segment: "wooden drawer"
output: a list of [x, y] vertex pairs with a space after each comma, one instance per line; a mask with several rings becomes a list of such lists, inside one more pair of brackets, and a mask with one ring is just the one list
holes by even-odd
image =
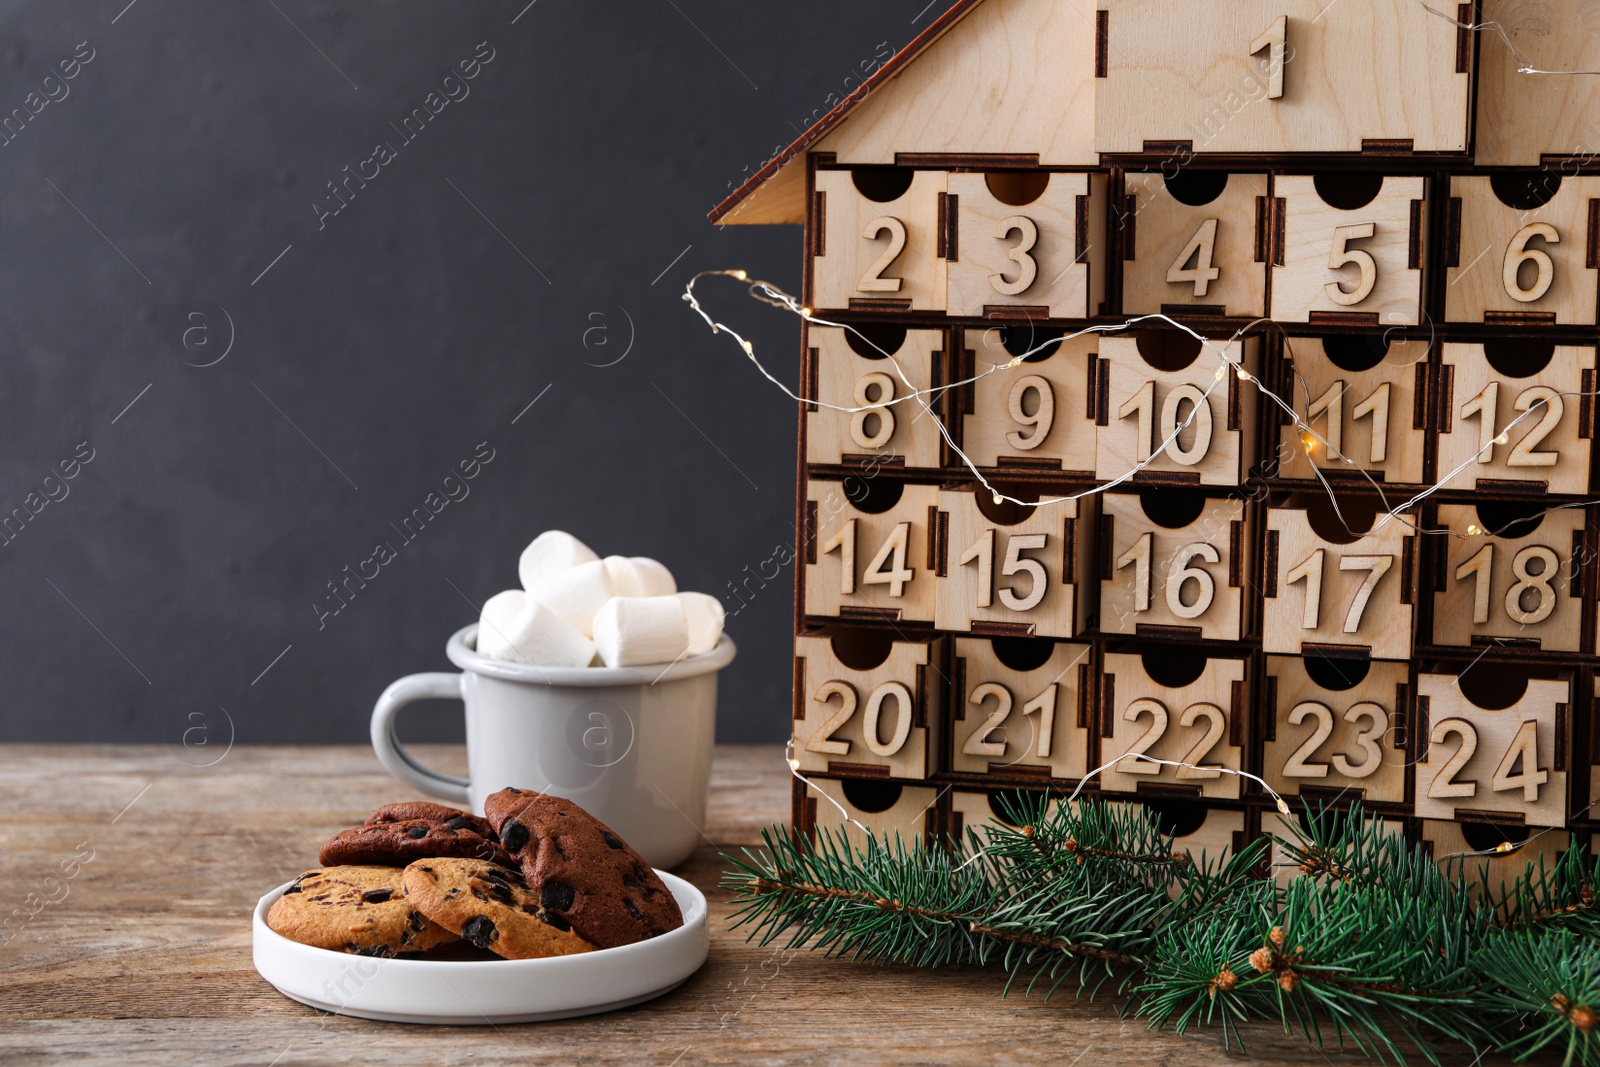
[[813, 778], [807, 783], [800, 830], [814, 838], [824, 833], [836, 841], [841, 831], [856, 851], [865, 850], [869, 835], [901, 841], [908, 847], [915, 841], [931, 838], [935, 827], [938, 790], [930, 786], [914, 786], [878, 779], [831, 779]]
[[[926, 391], [944, 383], [943, 364], [946, 334], [939, 330], [866, 328], [864, 338], [840, 328], [808, 324], [806, 367], [809, 397], [821, 403], [805, 405], [806, 461], [812, 464], [936, 468], [940, 466], [941, 442], [937, 417], [925, 410], [925, 405], [938, 410], [941, 401]], [[870, 406], [872, 411], [839, 410]]]
[[1242, 484], [1254, 458], [1258, 393], [1255, 383], [1239, 380], [1237, 367], [1251, 375], [1260, 374], [1260, 338], [1213, 342], [1209, 348], [1182, 331], [1149, 331], [1101, 340], [1096, 360], [1097, 378], [1093, 396], [1098, 427], [1096, 471], [1100, 480], [1122, 479], [1132, 470], [1135, 483], [1232, 486]]
[[1448, 533], [1435, 539], [1437, 571], [1434, 577], [1433, 645], [1529, 646], [1548, 651], [1580, 651], [1583, 616], [1583, 585], [1576, 572], [1591, 555], [1585, 548], [1586, 515], [1583, 509], [1538, 510], [1538, 505], [1439, 505], [1436, 524]]
[[947, 307], [950, 315], [1011, 317], [1036, 319], [1085, 318], [1098, 314], [1103, 300], [1108, 256], [1105, 229], [1107, 213], [1107, 176], [1103, 173], [1034, 171], [949, 174], [947, 210], [954, 220], [955, 241], [947, 249]]
[[[980, 844], [988, 845], [987, 831], [994, 828], [1021, 829], [1008, 817], [1019, 796], [1029, 796], [1014, 789], [977, 790], [954, 788], [950, 790], [950, 811], [945, 830], [953, 840], [964, 842], [968, 841], [968, 831], [976, 832]], [[1053, 817], [1063, 800], [1057, 797], [1049, 802], [1045, 810], [1047, 818]]]
[[903, 484], [883, 478], [842, 480], [808, 477], [804, 535], [805, 559], [802, 613], [806, 616], [930, 623], [934, 620], [936, 575], [929, 526], [936, 516], [940, 493], [936, 487]]
[[833, 636], [800, 636], [795, 639], [794, 726], [793, 756], [802, 770], [923, 780], [937, 771], [943, 722], [943, 638], [903, 642], [875, 632], [846, 631]]
[[1538, 166], [1544, 157], [1575, 157], [1592, 161], [1595, 153], [1594, 116], [1600, 112], [1600, 80], [1581, 74], [1561, 76], [1531, 76], [1521, 72], [1523, 68], [1560, 72], [1600, 71], [1600, 38], [1592, 7], [1579, 3], [1530, 3], [1526, 0], [1483, 0], [1480, 24], [1491, 28], [1478, 35], [1481, 46], [1474, 157], [1479, 166]]
[[[1268, 508], [1265, 556], [1265, 585], [1262, 629], [1264, 652], [1303, 655], [1325, 650], [1335, 655], [1365, 654], [1375, 659], [1404, 660], [1410, 658], [1416, 585], [1415, 536], [1407, 522], [1384, 513], [1360, 514], [1357, 498], [1339, 498], [1343, 521], [1326, 502], [1313, 502], [1311, 511], [1296, 507]], [[1356, 537], [1347, 532], [1343, 523], [1368, 531]]]
[[1446, 319], [1452, 321], [1594, 325], [1600, 292], [1600, 176], [1564, 177], [1554, 170], [1451, 177], [1446, 238]]
[[[1181, 161], [1200, 153], [1318, 153], [1378, 151], [1466, 152], [1470, 110], [1473, 34], [1421, 3], [1329, 4], [1320, 0], [1246, 0], [1214, 5], [1176, 4], [1168, 0], [1100, 0], [1097, 58], [1096, 147], [1101, 153], [1172, 152], [1182, 143]], [[1465, 7], [1464, 22], [1471, 24], [1471, 8]]]
[[950, 769], [964, 773], [1077, 780], [1087, 773], [1090, 734], [1088, 716], [1094, 676], [1090, 645], [1013, 638], [956, 638], [954, 648]]
[[1108, 492], [1101, 499], [1099, 626], [1101, 632], [1164, 638], [1238, 640], [1248, 632], [1246, 582], [1249, 574], [1250, 518], [1245, 500], [1234, 498], [1207, 499], [1192, 489], [1150, 488], [1136, 494]]
[[1421, 321], [1426, 220], [1427, 179], [1359, 173], [1326, 172], [1316, 175], [1280, 175], [1273, 179], [1276, 209], [1270, 317], [1276, 321], [1384, 326], [1415, 324]]
[[[1142, 655], [1114, 651], [1104, 655], [1099, 697], [1100, 765], [1112, 764], [1099, 777], [1102, 792], [1110, 794], [1143, 793], [1202, 796], [1219, 799], [1239, 799], [1242, 779], [1219, 769], [1242, 770], [1249, 726], [1248, 663], [1243, 658], [1207, 657], [1196, 650], [1168, 647]], [[1137, 754], [1195, 765], [1180, 767], [1139, 759]]]
[[[1278, 885], [1284, 886], [1303, 873], [1294, 855], [1278, 841], [1297, 842], [1301, 841], [1290, 828], [1290, 821], [1273, 810], [1261, 814], [1261, 833], [1273, 840], [1270, 846], [1270, 859], [1274, 878]], [[1399, 839], [1405, 839], [1405, 825], [1402, 819], [1391, 819], [1372, 819], [1379, 829], [1388, 836]], [[1297, 825], [1304, 826], [1302, 812], [1292, 817]]]
[[1321, 475], [1404, 484], [1423, 484], [1430, 445], [1428, 403], [1431, 398], [1427, 341], [1391, 339], [1375, 334], [1343, 334], [1322, 338], [1286, 337], [1276, 393], [1289, 400], [1304, 429], [1279, 408], [1278, 474], [1285, 479], [1314, 479]]
[[[1571, 734], [1571, 682], [1566, 679], [1528, 679], [1519, 698], [1502, 697], [1505, 706], [1495, 709], [1478, 706], [1454, 675], [1423, 673], [1418, 677], [1415, 814], [1424, 819], [1495, 821], [1540, 826], [1566, 826], [1567, 814], [1567, 776]], [[1500, 676], [1513, 669], [1497, 665], [1488, 669]]]
[[1424, 820], [1421, 824], [1420, 843], [1447, 874], [1464, 873], [1472, 897], [1480, 897], [1486, 884], [1497, 894], [1514, 885], [1525, 873], [1529, 865], [1553, 872], [1565, 851], [1574, 843], [1574, 834], [1564, 830], [1541, 830], [1533, 826], [1501, 825], [1477, 822], [1455, 822]]
[[1163, 312], [1251, 317], [1264, 316], [1270, 211], [1269, 176], [1264, 173], [1230, 173], [1181, 169], [1167, 175], [1157, 172], [1131, 172], [1126, 175], [1121, 215], [1123, 247], [1122, 308], [1129, 315]]
[[1594, 414], [1595, 348], [1552, 345], [1534, 338], [1511, 339], [1483, 344], [1444, 344], [1439, 384], [1438, 480], [1450, 489], [1526, 490], [1580, 495], [1589, 489]]
[[871, 308], [939, 311], [945, 308], [946, 278], [943, 232], [945, 173], [893, 167], [862, 167], [816, 171], [811, 267], [811, 300], [818, 309]]
[[1004, 636], [1074, 637], [1086, 628], [1091, 604], [1084, 598], [1079, 582], [1092, 572], [1095, 497], [1035, 505], [996, 504], [981, 490], [939, 491], [935, 560], [938, 568], [936, 624], [940, 630]]
[[[978, 467], [1077, 473], [1092, 478], [1095, 467], [1096, 430], [1088, 400], [1092, 360], [1100, 343], [1100, 334], [1087, 334], [1040, 347], [1063, 331], [1019, 325], [963, 330], [956, 380], [976, 379], [955, 391], [954, 403], [959, 404], [961, 448]], [[1038, 348], [1015, 368], [995, 370]]]
[[1404, 804], [1408, 785], [1407, 724], [1412, 710], [1408, 663], [1268, 655], [1266, 700], [1263, 712], [1263, 776], [1272, 790], [1285, 795], [1305, 795], [1312, 805], [1337, 798], [1342, 802], [1358, 799], [1371, 803]]

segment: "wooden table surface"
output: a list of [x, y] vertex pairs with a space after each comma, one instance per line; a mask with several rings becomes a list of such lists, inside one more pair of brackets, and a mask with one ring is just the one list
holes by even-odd
[[[6, 745], [0, 749], [0, 913], [10, 915], [14, 936], [0, 950], [0, 1064], [213, 1065], [533, 1063], [703, 1064], [888, 1064], [1194, 1065], [1233, 1062], [1322, 1065], [1364, 1062], [1333, 1051], [1323, 1054], [1265, 1024], [1247, 1030], [1250, 1057], [1224, 1051], [1215, 1031], [1182, 1037], [1119, 1018], [1114, 1003], [1001, 995], [1002, 975], [977, 969], [921, 971], [830, 960], [809, 951], [755, 948], [728, 927], [728, 898], [714, 887], [723, 868], [717, 848], [753, 843], [762, 825], [787, 818], [790, 779], [778, 747], [719, 747], [703, 847], [678, 872], [707, 892], [711, 902], [711, 955], [703, 970], [665, 998], [626, 1011], [567, 1022], [456, 1028], [395, 1025], [325, 1014], [279, 996], [252, 968], [250, 914], [261, 893], [314, 865], [319, 842], [380, 804], [413, 796], [381, 770], [369, 749], [350, 747], [236, 747], [208, 768], [194, 751], [156, 746]], [[461, 771], [465, 760], [460, 748], [417, 746], [430, 765]], [[71, 879], [51, 879], [75, 855]]]

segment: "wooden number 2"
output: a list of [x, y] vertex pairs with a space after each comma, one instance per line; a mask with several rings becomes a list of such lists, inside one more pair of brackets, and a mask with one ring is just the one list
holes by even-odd
[[[1513, 237], [1507, 249], [1503, 263], [1502, 280], [1507, 295], [1518, 302], [1535, 302], [1548, 292], [1553, 282], [1554, 266], [1550, 255], [1542, 249], [1528, 247], [1528, 242], [1535, 237], [1541, 237], [1550, 244], [1560, 243], [1560, 235], [1550, 223], [1537, 222], [1523, 226]], [[1525, 262], [1535, 265], [1535, 277], [1532, 285], [1526, 288], [1520, 285], [1520, 269]]]
[[[1549, 772], [1539, 767], [1536, 722], [1529, 720], [1521, 723], [1491, 778], [1491, 789], [1497, 793], [1521, 788], [1524, 802], [1535, 804], [1538, 800], [1540, 787], [1548, 781]], [[1453, 734], [1461, 739], [1457, 749], [1444, 764], [1429, 785], [1427, 796], [1436, 799], [1476, 796], [1477, 782], [1456, 780], [1476, 752], [1479, 741], [1477, 730], [1470, 722], [1456, 717], [1435, 723], [1430, 734], [1430, 744], [1441, 745]]]
[[1268, 99], [1280, 99], [1284, 93], [1284, 70], [1286, 58], [1287, 16], [1279, 15], [1267, 29], [1250, 43], [1249, 55], [1253, 57], [1263, 50], [1267, 50]]
[[1034, 221], [1024, 215], [1014, 215], [1000, 221], [996, 228], [994, 235], [997, 240], [1005, 240], [1014, 232], [1019, 233], [1019, 242], [1006, 250], [1007, 258], [1017, 265], [1017, 278], [1008, 282], [1002, 273], [991, 274], [989, 279], [996, 292], [1003, 295], [1012, 296], [1022, 293], [1031, 287], [1037, 276], [1037, 262], [1029, 253], [1037, 243], [1039, 236], [1038, 228]]
[[[906, 565], [910, 522], [898, 523], [868, 565], [860, 581], [862, 585], [884, 584], [889, 586], [888, 595], [894, 599], [904, 595], [905, 587], [914, 577], [914, 570]], [[840, 596], [854, 595], [856, 589], [855, 567], [857, 519], [850, 519], [821, 547], [824, 555], [837, 551], [840, 555]]]
[[1359, 277], [1354, 289], [1346, 291], [1338, 281], [1327, 282], [1324, 288], [1329, 300], [1342, 306], [1351, 306], [1363, 302], [1373, 290], [1377, 277], [1376, 262], [1371, 254], [1363, 249], [1349, 247], [1349, 241], [1374, 237], [1376, 223], [1369, 222], [1335, 227], [1328, 262], [1329, 269], [1336, 270], [1352, 263], [1358, 267]]
[[[865, 744], [870, 751], [881, 757], [893, 757], [904, 747], [908, 739], [913, 717], [913, 701], [909, 689], [901, 682], [891, 681], [878, 685], [868, 697], [862, 725]], [[838, 680], [829, 680], [818, 687], [812, 699], [825, 704], [834, 697], [839, 697], [839, 709], [818, 727], [806, 744], [807, 751], [830, 755], [848, 755], [851, 743], [847, 740], [837, 739], [832, 736], [850, 721], [858, 707], [859, 697], [854, 685]], [[895, 729], [888, 741], [882, 741], [880, 733], [880, 722], [884, 701], [892, 696], [896, 703]]]
[[889, 236], [888, 246], [862, 276], [856, 287], [859, 292], [900, 292], [903, 279], [883, 277], [883, 272], [889, 268], [902, 253], [907, 242], [907, 231], [904, 222], [891, 216], [881, 216], [869, 222], [862, 233], [864, 240], [875, 240], [886, 231]]
[[[1005, 686], [990, 682], [974, 687], [968, 702], [979, 707], [992, 697], [995, 702], [995, 709], [969, 736], [962, 748], [963, 754], [973, 756], [1003, 757], [1009, 748], [1005, 740], [992, 740], [994, 733], [1003, 727], [1012, 710], [1014, 701], [1011, 693]], [[1058, 684], [1052, 683], [1042, 692], [1023, 706], [1023, 714], [1028, 715], [1036, 713], [1040, 716], [1035, 749], [1036, 758], [1047, 759], [1051, 756], [1053, 740], [1053, 725], [1059, 688]]]
[[[1207, 725], [1204, 733], [1178, 761], [1188, 765], [1177, 768], [1176, 777], [1181, 780], [1210, 779], [1221, 777], [1221, 768], [1200, 763], [1221, 739], [1226, 727], [1226, 714], [1214, 704], [1201, 702], [1188, 706], [1179, 718], [1179, 726], [1191, 727], [1203, 718]], [[1123, 713], [1124, 721], [1135, 722], [1147, 714], [1151, 719], [1151, 726], [1129, 749], [1117, 763], [1118, 770], [1124, 774], [1159, 775], [1165, 765], [1140, 758], [1164, 736], [1169, 724], [1167, 708], [1159, 701], [1147, 697], [1131, 701]]]
[[[1381, 579], [1393, 566], [1394, 556], [1386, 555], [1349, 555], [1339, 557], [1339, 571], [1365, 570], [1369, 572], [1352, 599], [1343, 624], [1343, 632], [1352, 634], [1359, 631], [1361, 621], [1372, 594]], [[1319, 548], [1285, 575], [1286, 584], [1307, 583], [1302, 623], [1303, 629], [1317, 629], [1320, 624], [1320, 608], [1325, 550]]]
[[[1331, 761], [1334, 771], [1349, 779], [1360, 779], [1372, 775], [1381, 765], [1383, 754], [1379, 742], [1389, 729], [1389, 713], [1377, 703], [1363, 701], [1352, 705], [1342, 716], [1350, 724], [1366, 718], [1369, 722], [1368, 728], [1359, 731], [1354, 741], [1362, 748], [1361, 762], [1353, 763], [1342, 753], [1332, 754]], [[1330, 764], [1310, 761], [1333, 732], [1333, 716], [1331, 710], [1321, 702], [1307, 701], [1296, 705], [1287, 716], [1289, 724], [1298, 725], [1308, 718], [1316, 720], [1312, 734], [1293, 754], [1284, 766], [1283, 775], [1290, 778], [1326, 778]]]
[[[1194, 297], [1203, 297], [1207, 295], [1210, 283], [1220, 278], [1220, 268], [1213, 266], [1214, 248], [1219, 220], [1214, 217], [1204, 220], [1171, 264], [1165, 279], [1170, 284], [1181, 284], [1192, 283]], [[1193, 266], [1187, 266], [1192, 259]]]

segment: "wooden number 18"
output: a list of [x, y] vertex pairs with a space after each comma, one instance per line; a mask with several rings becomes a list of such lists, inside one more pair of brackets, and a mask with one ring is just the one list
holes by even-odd
[[[1543, 545], [1529, 545], [1519, 550], [1513, 558], [1513, 572], [1516, 580], [1507, 590], [1503, 603], [1506, 614], [1515, 622], [1522, 625], [1536, 625], [1552, 615], [1557, 602], [1557, 594], [1551, 583], [1558, 573], [1561, 563], [1555, 551]], [[1475, 625], [1489, 622], [1490, 587], [1495, 545], [1491, 541], [1454, 571], [1456, 581], [1474, 578], [1474, 596], [1473, 619]], [[1531, 607], [1525, 603], [1528, 593], [1533, 593], [1537, 599]], [[1541, 564], [1537, 571], [1532, 571], [1529, 566], [1536, 560]]]
[[[1394, 556], [1385, 555], [1348, 555], [1339, 557], [1339, 571], [1365, 570], [1369, 572], [1352, 599], [1343, 624], [1343, 632], [1352, 634], [1358, 632], [1365, 611], [1373, 592], [1384, 575], [1392, 568]], [[1286, 574], [1286, 583], [1291, 585], [1303, 581], [1306, 587], [1302, 624], [1303, 629], [1317, 629], [1320, 624], [1320, 607], [1324, 562], [1326, 551], [1319, 548]]]

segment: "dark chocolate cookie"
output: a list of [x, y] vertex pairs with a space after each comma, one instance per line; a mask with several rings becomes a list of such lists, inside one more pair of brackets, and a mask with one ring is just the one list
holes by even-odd
[[366, 825], [423, 820], [438, 822], [452, 829], [470, 829], [486, 839], [494, 840], [495, 834], [490, 823], [482, 817], [444, 805], [426, 801], [408, 801], [381, 806], [373, 811], [366, 820]]
[[342, 831], [324, 844], [320, 850], [319, 861], [324, 866], [358, 864], [402, 867], [418, 859], [437, 857], [460, 857], [477, 858], [506, 865], [515, 865], [508, 854], [492, 836], [487, 837], [468, 827], [460, 827], [429, 819], [412, 819], [404, 821], [377, 823]]
[[602, 948], [634, 943], [682, 926], [682, 914], [671, 893], [645, 861], [613, 831], [569, 799], [507, 788], [486, 798], [485, 811], [506, 849], [519, 861], [524, 875], [546, 909], [565, 918], [579, 934]]
[[540, 904], [539, 898], [517, 870], [473, 859], [444, 858], [420, 860], [404, 869], [403, 878], [407, 902], [436, 923], [478, 947], [488, 949], [508, 959], [531, 959], [593, 951], [597, 947], [577, 934], [565, 920]]
[[292, 940], [316, 947], [372, 956], [388, 957], [405, 952], [420, 952], [457, 939], [456, 934], [429, 920], [405, 898], [401, 869], [385, 866], [334, 866], [301, 874], [268, 911], [268, 927]]

